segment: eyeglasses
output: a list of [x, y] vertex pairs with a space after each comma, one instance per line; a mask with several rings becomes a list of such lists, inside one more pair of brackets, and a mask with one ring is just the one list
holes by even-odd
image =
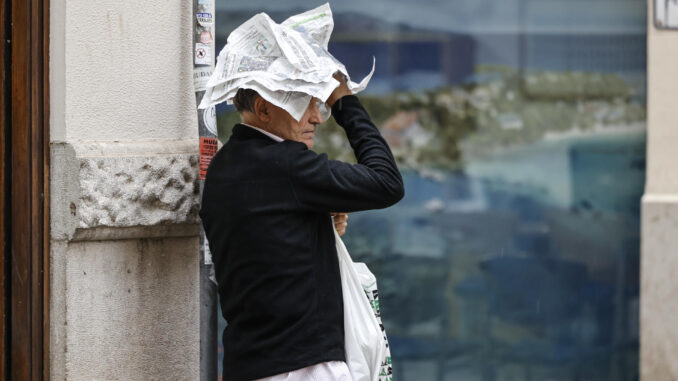
[[324, 122], [330, 118], [331, 114], [331, 108], [324, 102], [317, 98], [315, 98], [316, 106], [322, 117], [322, 122]]

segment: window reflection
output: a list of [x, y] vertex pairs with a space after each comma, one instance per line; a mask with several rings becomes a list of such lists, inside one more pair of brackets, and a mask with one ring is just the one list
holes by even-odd
[[[391, 343], [395, 380], [437, 380], [574, 379], [623, 380], [638, 379], [639, 208], [645, 173], [645, 1], [635, 0], [602, 0], [583, 2], [563, 0], [455, 1], [428, 0], [421, 2], [389, 1], [332, 3], [335, 25], [330, 50], [357, 80], [369, 72], [372, 56], [376, 56], [376, 73], [361, 99], [390, 145], [403, 173], [407, 196], [397, 206], [384, 210], [352, 214], [345, 242], [355, 260], [366, 262], [378, 278], [382, 303], [382, 317]], [[261, 1], [217, 3], [217, 33], [223, 37], [254, 13], [264, 10], [277, 21], [318, 4], [289, 0], [274, 5]], [[330, 120], [318, 130], [315, 149], [341, 160], [354, 161], [341, 128]], [[220, 137], [225, 141], [238, 117], [232, 109], [219, 106]]]

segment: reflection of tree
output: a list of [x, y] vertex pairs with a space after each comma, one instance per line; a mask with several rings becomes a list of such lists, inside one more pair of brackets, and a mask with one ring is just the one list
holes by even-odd
[[523, 80], [525, 84], [525, 94], [527, 98], [542, 100], [561, 101], [576, 101], [581, 100], [627, 98], [631, 95], [632, 89], [621, 78], [614, 74], [591, 73], [575, 72], [540, 72], [526, 75]]
[[[473, 79], [467, 84], [418, 92], [397, 92], [384, 96], [363, 95], [360, 99], [391, 147], [398, 161], [418, 168], [422, 166], [457, 167], [472, 156], [485, 154], [497, 149], [536, 142], [551, 134], [574, 132], [581, 133], [594, 133], [601, 129], [622, 127], [642, 123], [645, 119], [644, 101], [631, 86], [615, 74], [571, 72], [537, 72], [522, 74], [511, 67], [483, 65], [477, 67]], [[318, 129], [314, 150], [326, 153], [332, 158], [348, 161], [355, 160], [342, 128], [330, 119]], [[232, 125], [240, 119], [235, 112], [219, 115], [220, 135], [222, 141], [229, 135]]]
[[[464, 101], [460, 109], [455, 112], [449, 108], [439, 104], [435, 103], [429, 108], [429, 112], [430, 120], [425, 121], [429, 124], [429, 129], [435, 131], [435, 135], [439, 137], [440, 141], [440, 152], [435, 152], [435, 150], [423, 151], [420, 157], [421, 161], [428, 162], [435, 162], [436, 158], [442, 161], [445, 160], [449, 163], [453, 163], [461, 160], [461, 154], [459, 143], [461, 140], [475, 130], [476, 125], [475, 120], [476, 118], [474, 109], [470, 102]], [[435, 93], [430, 96], [435, 99]]]
[[221, 113], [217, 115], [218, 135], [218, 139], [222, 142], [226, 142], [230, 136], [232, 128], [236, 123], [240, 123], [241, 119], [237, 111], [233, 110], [225, 113]]
[[[505, 70], [499, 78], [478, 86], [482, 88], [495, 87], [496, 91], [488, 93], [485, 107], [481, 109], [477, 120], [479, 131], [464, 142], [466, 154], [480, 154], [500, 148], [530, 143], [543, 139], [545, 135], [571, 132], [582, 133], [594, 133], [598, 130], [623, 127], [645, 122], [644, 100], [628, 84], [615, 74], [568, 72], [547, 72], [531, 73], [519, 77]], [[489, 71], [497, 68], [484, 68]]]

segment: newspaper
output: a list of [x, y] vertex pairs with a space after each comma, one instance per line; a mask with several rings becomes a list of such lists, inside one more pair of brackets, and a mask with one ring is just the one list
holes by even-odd
[[199, 106], [202, 109], [225, 101], [230, 105], [238, 89], [243, 88], [256, 90], [264, 99], [285, 110], [299, 122], [313, 97], [325, 102], [339, 83], [333, 76], [338, 71], [347, 78], [347, 84], [353, 95], [365, 89], [374, 72], [375, 64], [374, 58], [371, 71], [360, 83], [352, 82], [344, 65], [328, 52], [328, 45], [334, 26], [330, 5], [327, 3], [319, 7], [291, 17], [280, 24], [275, 23], [266, 13], [258, 13], [233, 31], [229, 36], [226, 44], [218, 56], [216, 66], [206, 86], [206, 92]]

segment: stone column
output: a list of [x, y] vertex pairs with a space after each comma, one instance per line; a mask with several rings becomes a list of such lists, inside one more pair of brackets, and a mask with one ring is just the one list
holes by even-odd
[[143, 2], [124, 0], [52, 0], [50, 13], [51, 175], [50, 336], [50, 371], [52, 380], [195, 380], [199, 378], [199, 294], [197, 121], [192, 83], [192, 2], [183, 0], [148, 0]]
[[647, 177], [645, 193], [642, 202], [641, 300], [641, 380], [673, 380], [678, 379], [678, 276], [678, 30], [657, 30], [654, 26], [654, 0], [648, 0], [648, 56], [647, 60], [648, 121]]

